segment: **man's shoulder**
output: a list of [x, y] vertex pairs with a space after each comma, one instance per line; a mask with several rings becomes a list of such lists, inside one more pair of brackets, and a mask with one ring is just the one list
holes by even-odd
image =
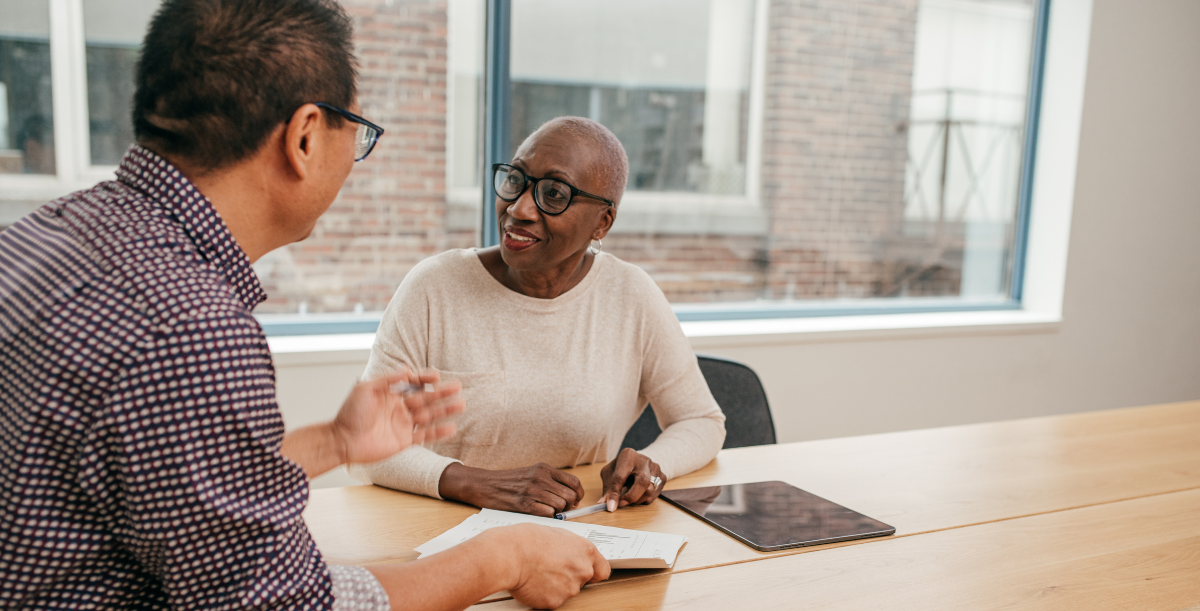
[[88, 190], [78, 192], [50, 203], [44, 208], [62, 219], [63, 224], [79, 241], [102, 259], [117, 261], [127, 258], [143, 258], [148, 255], [163, 254], [169, 249], [178, 252], [196, 251], [178, 221], [143, 193], [118, 181], [105, 181]]
[[38, 310], [64, 308], [71, 301], [95, 301], [120, 300], [126, 313], [146, 318], [146, 323], [154, 326], [171, 325], [175, 320], [210, 313], [236, 314], [242, 308], [221, 275], [209, 266], [181, 227], [166, 212], [143, 195], [119, 182], [106, 182], [49, 203], [0, 234], [0, 256], [21, 261], [0, 271], [14, 290], [3, 298], [24, 300], [39, 304]]

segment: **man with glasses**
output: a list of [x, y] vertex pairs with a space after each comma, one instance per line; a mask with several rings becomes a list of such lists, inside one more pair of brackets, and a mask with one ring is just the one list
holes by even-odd
[[498, 528], [423, 561], [367, 568], [326, 566], [301, 520], [310, 478], [346, 462], [369, 462], [454, 433], [442, 419], [463, 409], [457, 383], [439, 383], [435, 373], [398, 371], [355, 387], [333, 421], [284, 433], [268, 346], [251, 310], [266, 297], [250, 265], [268, 251], [305, 238], [334, 199], [354, 164], [368, 155], [384, 131], [358, 115], [350, 20], [334, 0], [167, 0], [151, 23], [139, 58], [133, 115], [137, 139], [111, 181], [50, 203], [0, 234], [0, 608], [462, 609], [494, 591], [507, 590], [527, 605], [555, 608], [587, 582], [608, 578], [609, 567], [590, 542], [564, 531], [530, 526]]

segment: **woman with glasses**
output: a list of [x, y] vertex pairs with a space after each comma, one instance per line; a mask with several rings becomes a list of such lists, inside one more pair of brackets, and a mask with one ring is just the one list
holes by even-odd
[[[724, 417], [708, 389], [688, 343], [663, 293], [643, 270], [600, 251], [601, 241], [613, 225], [629, 172], [624, 148], [610, 131], [587, 118], [563, 117], [545, 124], [526, 139], [510, 163], [492, 167], [501, 244], [492, 248], [450, 251], [423, 261], [402, 281], [381, 323], [366, 373], [368, 379], [399, 367], [433, 368], [462, 383], [466, 410], [458, 419], [458, 435], [421, 447], [413, 447], [377, 464], [352, 466], [352, 475], [375, 484], [489, 508], [549, 516], [579, 504], [584, 491], [577, 478], [561, 469], [598, 462], [607, 463], [602, 472], [607, 508], [654, 501], [667, 480], [706, 465], [723, 446]], [[664, 430], [655, 442], [640, 451], [619, 448], [625, 435], [649, 402]]]

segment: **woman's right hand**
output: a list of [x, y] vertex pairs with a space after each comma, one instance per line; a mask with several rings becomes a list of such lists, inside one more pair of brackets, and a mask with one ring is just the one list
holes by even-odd
[[553, 517], [555, 513], [577, 506], [584, 496], [584, 491], [578, 477], [544, 463], [539, 463], [529, 467], [506, 470], [491, 470], [468, 467], [460, 463], [453, 463], [444, 470], [439, 481], [439, 493], [443, 498], [457, 500], [479, 507], [534, 515], [544, 517]]

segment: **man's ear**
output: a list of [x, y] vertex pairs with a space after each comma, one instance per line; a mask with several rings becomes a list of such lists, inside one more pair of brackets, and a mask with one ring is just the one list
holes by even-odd
[[305, 104], [296, 110], [284, 128], [284, 153], [288, 164], [297, 177], [302, 180], [307, 178], [315, 158], [318, 144], [317, 133], [325, 124], [325, 118], [321, 109], [313, 104]]
[[593, 235], [599, 237], [593, 237], [593, 239], [603, 239], [607, 234], [615, 221], [616, 211], [616, 207], [607, 207], [603, 211], [598, 223], [597, 228]]

